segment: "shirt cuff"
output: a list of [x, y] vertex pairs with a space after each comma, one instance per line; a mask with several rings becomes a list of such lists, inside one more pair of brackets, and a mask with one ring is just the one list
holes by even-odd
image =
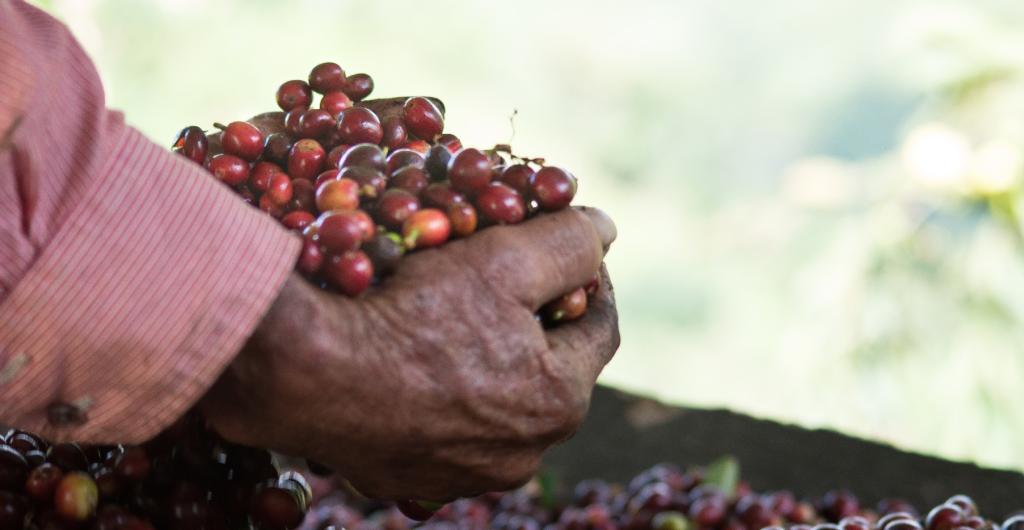
[[148, 141], [138, 131], [123, 126], [113, 134], [109, 159], [29, 270], [0, 305], [0, 415], [10, 424], [56, 440], [75, 440], [93, 443], [134, 443], [148, 439], [182, 415], [211, 386], [257, 326], [293, 268], [301, 241], [260, 211], [250, 207], [195, 164]]

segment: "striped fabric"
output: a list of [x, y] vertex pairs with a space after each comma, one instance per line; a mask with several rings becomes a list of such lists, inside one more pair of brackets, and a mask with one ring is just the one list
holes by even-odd
[[300, 246], [299, 240], [267, 216], [239, 201], [234, 194], [192, 163], [155, 144], [124, 123], [121, 114], [106, 110], [102, 86], [90, 60], [61, 23], [19, 0], [0, 0], [0, 422], [57, 439], [99, 443], [143, 441], [173, 421], [198, 399], [233, 358], [266, 311], [292, 269]]

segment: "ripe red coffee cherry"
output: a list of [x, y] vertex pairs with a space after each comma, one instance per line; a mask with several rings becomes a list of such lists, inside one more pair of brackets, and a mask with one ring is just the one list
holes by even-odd
[[266, 196], [275, 204], [279, 206], [285, 206], [292, 199], [293, 193], [293, 189], [291, 179], [285, 173], [277, 173], [271, 179], [269, 187], [266, 191]]
[[405, 124], [401, 116], [396, 115], [392, 115], [382, 119], [382, 128], [383, 134], [381, 144], [390, 149], [397, 149], [408, 141], [408, 132]]
[[454, 203], [449, 206], [446, 211], [452, 228], [453, 235], [460, 237], [465, 237], [470, 235], [476, 231], [478, 220], [476, 209], [468, 203]]
[[309, 85], [313, 90], [322, 94], [343, 89], [346, 83], [346, 76], [344, 71], [338, 64], [331, 62], [325, 62], [314, 67], [311, 71], [309, 77]]
[[300, 232], [315, 221], [314, 217], [309, 211], [297, 210], [284, 215], [281, 221], [284, 226], [290, 229], [300, 231]]
[[78, 471], [74, 471], [65, 475], [58, 484], [54, 494], [53, 505], [58, 515], [65, 520], [73, 522], [86, 520], [93, 516], [98, 505], [99, 495], [96, 484], [88, 474]]
[[347, 167], [363, 166], [372, 168], [383, 172], [386, 168], [386, 159], [384, 153], [376, 144], [370, 143], [362, 143], [349, 148], [340, 159], [337, 166], [340, 170]]
[[[821, 502], [824, 514], [832, 520], [837, 521], [849, 516], [856, 515], [860, 509], [859, 501], [850, 491], [838, 489], [827, 492], [823, 497]], [[534, 199], [540, 203], [542, 199], [538, 196], [537, 179], [549, 168], [542, 168], [535, 176], [533, 185]], [[557, 170], [559, 171], [547, 173], [553, 176], [562, 183], [557, 186], [551, 186], [552, 189], [559, 189], [564, 187], [565, 175], [559, 175], [559, 173], [566, 174], [561, 170]], [[572, 179], [573, 185], [573, 193], [575, 190], [575, 179]]]
[[841, 530], [873, 530], [873, 527], [869, 521], [863, 517], [859, 516], [852, 516], [841, 519], [837, 524]]
[[443, 115], [436, 105], [428, 99], [423, 97], [411, 97], [404, 102], [403, 111], [404, 121], [409, 132], [418, 138], [424, 140], [431, 141], [443, 132], [444, 124]]
[[534, 174], [530, 183], [530, 196], [537, 201], [538, 205], [542, 210], [555, 211], [567, 207], [571, 202], [577, 190], [576, 178], [564, 170], [556, 167], [549, 166], [541, 169]]
[[356, 296], [362, 293], [370, 286], [373, 276], [373, 264], [365, 253], [359, 250], [346, 252], [340, 255], [331, 256], [323, 266], [324, 275], [332, 285], [344, 294], [351, 296]]
[[369, 109], [361, 107], [353, 107], [344, 111], [338, 116], [337, 126], [340, 142], [348, 144], [356, 144], [363, 143], [380, 144], [383, 137], [383, 129], [380, 120], [376, 114]]
[[324, 256], [318, 243], [309, 237], [303, 237], [303, 245], [296, 268], [303, 274], [309, 276], [316, 274], [320, 270], [324, 260]]
[[302, 117], [308, 109], [305, 107], [297, 107], [287, 112], [284, 117], [284, 123], [286, 131], [293, 136], [299, 136], [301, 133], [300, 122]]
[[376, 234], [376, 225], [371, 217], [364, 210], [355, 210], [353, 214], [360, 228], [363, 235], [362, 240], [365, 243], [373, 239]]
[[262, 192], [266, 192], [270, 185], [271, 178], [276, 174], [283, 173], [283, 169], [279, 166], [271, 162], [261, 161], [253, 165], [248, 178], [249, 185], [255, 190]]
[[279, 205], [271, 200], [268, 195], [264, 194], [258, 199], [257, 207], [262, 211], [276, 219], [280, 219], [285, 213], [283, 206]]
[[264, 137], [261, 131], [255, 126], [247, 122], [236, 121], [229, 124], [222, 132], [221, 139], [222, 146], [225, 153], [235, 155], [246, 160], [253, 161], [257, 159], [263, 151]]
[[461, 151], [451, 159], [448, 165], [447, 176], [453, 188], [458, 191], [472, 194], [486, 187], [491, 180], [491, 162], [488, 156], [480, 150], [473, 148], [469, 148]]
[[493, 182], [486, 186], [476, 197], [475, 204], [481, 216], [489, 222], [500, 224], [515, 224], [520, 222], [524, 219], [526, 212], [525, 202], [518, 192], [503, 183]]
[[245, 182], [248, 178], [250, 168], [248, 162], [236, 156], [228, 154], [219, 154], [210, 159], [209, 165], [209, 169], [214, 175], [219, 180], [230, 186], [236, 186]]
[[728, 503], [723, 495], [711, 495], [711, 496], [696, 498], [691, 504], [688, 510], [688, 514], [691, 520], [702, 526], [714, 527], [719, 525], [728, 514]]
[[355, 166], [351, 167], [346, 167], [339, 173], [338, 178], [346, 178], [355, 181], [359, 186], [359, 198], [375, 199], [383, 194], [387, 186], [388, 182], [384, 174], [375, 169], [363, 166]]
[[374, 87], [372, 77], [364, 73], [358, 73], [347, 77], [345, 85], [343, 89], [346, 94], [354, 101], [360, 101], [366, 98], [372, 91]]
[[326, 182], [316, 190], [316, 203], [317, 209], [323, 212], [334, 210], [356, 210], [359, 206], [359, 184], [352, 179], [344, 178], [332, 180]]
[[322, 139], [321, 141], [326, 150], [330, 151], [330, 150], [339, 145], [347, 145], [342, 141], [338, 132], [336, 128], [331, 128], [327, 133]]
[[885, 515], [878, 519], [875, 526], [879, 530], [884, 530], [889, 523], [899, 520], [912, 520], [916, 522], [916, 517], [907, 512], [900, 510], [884, 510]]
[[424, 168], [425, 162], [425, 158], [418, 152], [408, 149], [398, 149], [393, 151], [387, 156], [386, 163], [386, 173], [390, 175], [407, 166], [412, 166], [420, 168]]
[[292, 179], [293, 193], [293, 197], [291, 201], [288, 205], [288, 211], [295, 210], [313, 211], [315, 208], [315, 192], [312, 183], [308, 180], [300, 179], [298, 180]]
[[446, 147], [450, 153], [454, 154], [463, 149], [462, 141], [454, 134], [446, 133], [440, 135], [437, 140], [437, 144]]
[[339, 144], [332, 148], [329, 152], [326, 165], [330, 168], [337, 168], [341, 159], [345, 153], [351, 146], [347, 144]]
[[400, 230], [408, 217], [413, 213], [419, 209], [419, 200], [413, 195], [403, 190], [392, 189], [387, 191], [379, 198], [376, 209], [376, 218], [378, 222], [393, 230]]
[[38, 502], [48, 503], [52, 500], [57, 487], [63, 477], [63, 471], [58, 467], [52, 464], [44, 463], [31, 471], [25, 483], [25, 490], [32, 499]]
[[328, 211], [321, 215], [314, 224], [319, 243], [331, 254], [338, 254], [358, 248], [364, 236], [362, 222], [352, 212], [340, 211]]
[[335, 121], [331, 114], [327, 111], [322, 109], [308, 109], [300, 117], [298, 126], [300, 138], [321, 138], [326, 136], [335, 125]]
[[925, 530], [952, 530], [960, 526], [964, 520], [964, 515], [963, 511], [959, 506], [952, 504], [943, 504], [932, 509], [927, 516], [925, 520]]
[[421, 140], [413, 140], [408, 142], [401, 146], [401, 148], [413, 150], [420, 153], [425, 155], [431, 149], [431, 145], [425, 141]]
[[200, 128], [196, 126], [190, 126], [182, 130], [179, 134], [173, 148], [177, 152], [200, 165], [204, 165], [208, 149], [208, 139], [204, 131]]
[[445, 212], [437, 209], [428, 208], [411, 213], [403, 224], [402, 230], [403, 240], [408, 249], [435, 247], [444, 243], [449, 239], [451, 231], [451, 224]]
[[[791, 521], [798, 524], [812, 524], [818, 517], [817, 511], [815, 509], [809, 502], [802, 501], [797, 503], [788, 516]], [[589, 291], [588, 289], [588, 294], [593, 294]]]
[[353, 106], [353, 101], [341, 90], [325, 93], [320, 102], [320, 108], [329, 113], [332, 118], [336, 117], [345, 110]]
[[317, 141], [310, 139], [303, 139], [298, 141], [293, 145], [289, 156], [287, 172], [293, 179], [303, 179], [312, 180], [316, 175], [320, 173], [323, 166], [326, 154], [323, 148]]
[[338, 179], [339, 170], [335, 169], [328, 169], [317, 176], [314, 182], [314, 190], [318, 189], [324, 184], [329, 181]]
[[503, 170], [499, 180], [519, 192], [524, 198], [530, 196], [530, 192], [531, 180], [535, 172], [532, 168], [524, 164], [514, 164], [507, 167]]
[[426, 207], [436, 208], [444, 210], [448, 209], [453, 204], [466, 202], [465, 197], [461, 194], [452, 190], [450, 184], [446, 182], [437, 182], [429, 185], [421, 192], [420, 196], [423, 203]]
[[392, 175], [388, 183], [388, 187], [396, 189], [403, 189], [415, 195], [419, 195], [428, 185], [428, 175], [423, 169], [412, 166], [408, 166], [399, 170]]
[[542, 309], [542, 313], [547, 321], [553, 323], [565, 322], [575, 320], [581, 317], [586, 312], [587, 304], [587, 297], [584, 288], [580, 287], [568, 293], [545, 305]]
[[957, 494], [946, 500], [945, 504], [952, 504], [960, 507], [966, 517], [972, 517], [978, 515], [978, 509], [976, 504], [972, 498], [963, 494]]
[[277, 103], [282, 110], [286, 112], [298, 107], [309, 107], [312, 102], [312, 92], [311, 88], [305, 81], [297, 80], [291, 80], [281, 84], [276, 94]]
[[292, 147], [292, 140], [286, 133], [274, 133], [267, 136], [263, 143], [263, 160], [268, 161], [280, 166], [288, 163], [288, 152]]

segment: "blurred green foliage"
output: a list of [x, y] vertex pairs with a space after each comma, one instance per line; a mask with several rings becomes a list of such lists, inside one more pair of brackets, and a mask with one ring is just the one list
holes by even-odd
[[1024, 469], [1024, 317], [1024, 250], [1020, 220], [1024, 101], [1021, 79], [1024, 7], [1018, 0], [863, 0], [855, 2], [780, 1], [644, 0], [628, 3], [525, 0], [514, 5], [448, 0], [422, 2], [126, 0], [53, 0], [40, 3], [68, 22], [98, 63], [113, 106], [126, 110], [129, 121], [163, 144], [183, 125], [237, 119], [272, 108], [275, 86], [326, 59], [374, 75], [380, 96], [435, 94], [449, 106], [447, 126], [472, 146], [511, 141], [517, 151], [571, 168], [581, 179], [581, 201], [604, 206], [618, 221], [621, 234], [608, 259], [619, 297], [624, 343], [603, 377], [606, 382], [686, 404], [728, 407], [812, 426], [828, 426], [938, 455]]

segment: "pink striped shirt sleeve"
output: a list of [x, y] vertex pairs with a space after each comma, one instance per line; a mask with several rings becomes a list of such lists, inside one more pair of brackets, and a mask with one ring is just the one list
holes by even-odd
[[155, 144], [124, 123], [121, 114], [106, 110], [102, 86], [91, 62], [63, 24], [19, 0], [0, 0], [0, 422], [55, 438], [101, 443], [142, 441], [177, 419], [203, 394], [235, 356], [267, 310], [292, 269], [299, 250], [299, 239], [241, 200], [196, 165]]

